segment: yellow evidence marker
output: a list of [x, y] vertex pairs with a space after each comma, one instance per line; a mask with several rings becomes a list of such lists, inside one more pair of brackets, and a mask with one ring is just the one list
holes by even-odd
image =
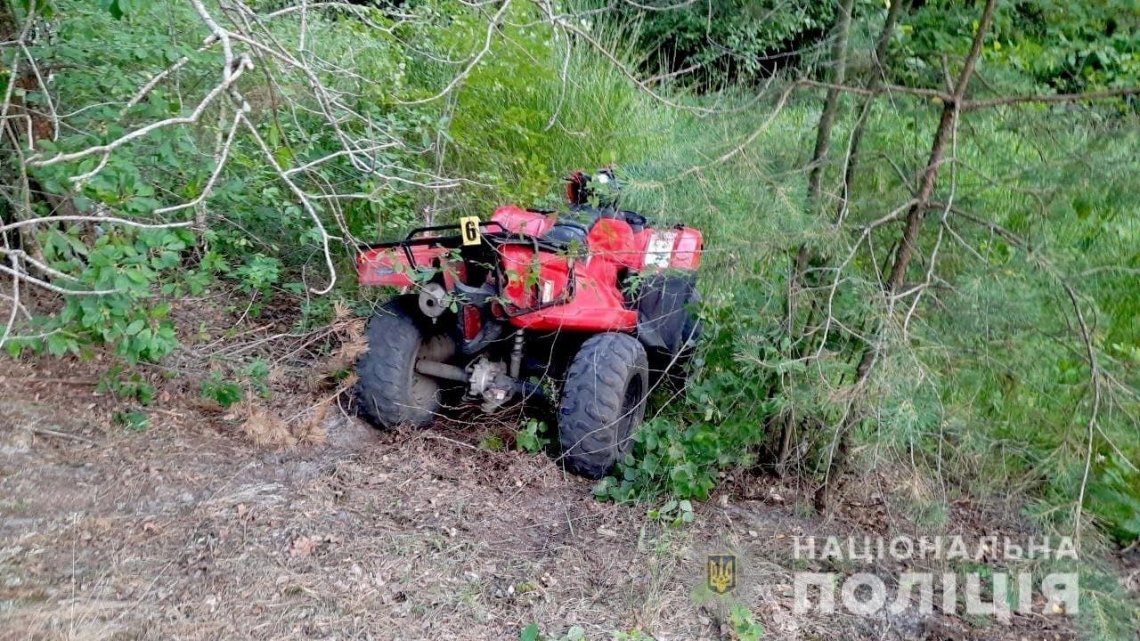
[[481, 233], [479, 223], [479, 218], [476, 216], [460, 217], [460, 225], [462, 233], [462, 243], [464, 246], [477, 245], [481, 242]]

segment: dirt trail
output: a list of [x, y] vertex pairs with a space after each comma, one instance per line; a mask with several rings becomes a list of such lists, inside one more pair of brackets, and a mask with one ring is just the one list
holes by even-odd
[[[514, 639], [532, 621], [555, 639], [573, 625], [583, 626], [589, 639], [611, 639], [615, 632], [641, 631], [659, 641], [734, 638], [714, 607], [699, 606], [693, 595], [705, 581], [705, 555], [728, 549], [745, 552], [748, 569], [736, 594], [769, 629], [765, 638], [959, 638], [976, 636], [950, 622], [901, 618], [795, 617], [791, 614], [792, 535], [852, 532], [852, 524], [806, 515], [791, 489], [751, 482], [752, 497], [724, 494], [696, 507], [696, 525], [677, 528], [648, 519], [645, 506], [621, 506], [595, 501], [588, 482], [564, 474], [544, 456], [479, 448], [479, 434], [449, 429], [380, 433], [333, 410], [325, 420], [328, 443], [280, 452], [255, 449], [243, 436], [188, 406], [152, 410], [149, 430], [135, 433], [112, 423], [108, 399], [96, 395], [90, 381], [52, 380], [50, 374], [21, 363], [0, 379], [0, 639]], [[1018, 638], [1011, 628], [975, 638]]]

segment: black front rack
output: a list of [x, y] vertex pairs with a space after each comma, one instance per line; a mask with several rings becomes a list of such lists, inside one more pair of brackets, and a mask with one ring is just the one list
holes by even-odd
[[[438, 246], [450, 249], [463, 247], [463, 240], [461, 235], [447, 236], [423, 236], [423, 234], [434, 232], [449, 231], [462, 232], [458, 224], [448, 225], [425, 226], [413, 229], [403, 240], [367, 244], [366, 249], [392, 249], [399, 248], [403, 249], [409, 266], [415, 269], [419, 269], [411, 248], [417, 246]], [[493, 226], [500, 230], [497, 234], [506, 234], [507, 230], [499, 223], [495, 221], [479, 222], [480, 229]], [[486, 235], [481, 234], [481, 238], [487, 238]]]
[[[437, 246], [449, 249], [456, 249], [464, 247], [462, 235], [434, 236], [422, 236], [426, 233], [448, 231], [462, 232], [460, 226], [454, 224], [419, 227], [414, 229], [402, 240], [367, 244], [366, 249], [403, 249], [409, 265], [414, 269], [418, 269], [411, 248], [417, 246]], [[500, 231], [480, 234], [480, 244], [488, 244], [494, 247], [506, 244], [530, 244], [536, 251], [543, 250], [558, 252], [570, 250], [570, 243], [548, 240], [523, 234], [512, 233], [496, 221], [479, 222], [480, 229], [495, 227]]]
[[[366, 249], [394, 249], [399, 248], [403, 250], [409, 266], [415, 271], [421, 268], [416, 262], [412, 248], [418, 246], [435, 246], [447, 249], [460, 249], [464, 247], [461, 227], [456, 224], [419, 227], [414, 229], [402, 240], [368, 244]], [[554, 252], [571, 251], [571, 244], [567, 242], [548, 240], [525, 234], [512, 233], [496, 221], [481, 221], [478, 226], [482, 229], [493, 227], [499, 231], [480, 234], [480, 246], [486, 246], [495, 250], [502, 245], [526, 245], [536, 252], [544, 250]], [[557, 299], [528, 308], [503, 309], [507, 315], [513, 317], [569, 302], [574, 297], [576, 282], [576, 261], [571, 261], [568, 276], [568, 282], [565, 293]], [[494, 267], [495, 277], [502, 286], [507, 280], [500, 265], [496, 263]], [[424, 234], [442, 231], [456, 231], [458, 235], [434, 236], [424, 236]], [[541, 301], [541, 294], [535, 284], [535, 298]]]

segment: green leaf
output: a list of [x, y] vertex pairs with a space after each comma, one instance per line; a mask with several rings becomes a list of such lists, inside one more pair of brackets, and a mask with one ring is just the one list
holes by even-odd
[[48, 352], [54, 356], [61, 356], [66, 353], [73, 343], [62, 334], [57, 332], [48, 336], [46, 344]]
[[143, 319], [137, 319], [128, 325], [124, 331], [125, 334], [129, 336], [133, 336], [137, 334], [144, 328], [146, 324]]
[[536, 623], [531, 623], [524, 629], [520, 635], [520, 641], [540, 641], [540, 631]]
[[121, 411], [114, 413], [113, 418], [115, 422], [129, 430], [141, 432], [146, 430], [149, 426], [149, 416], [142, 412], [135, 411], [125, 412]]

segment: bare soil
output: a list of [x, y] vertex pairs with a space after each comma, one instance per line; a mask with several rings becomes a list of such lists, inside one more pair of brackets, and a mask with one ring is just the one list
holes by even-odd
[[[577, 624], [594, 640], [637, 631], [657, 640], [738, 639], [719, 602], [702, 602], [706, 555], [730, 550], [741, 556], [740, 581], [732, 597], [751, 609], [773, 639], [1068, 639], [1074, 636], [1067, 618], [1016, 619], [1011, 627], [944, 616], [799, 616], [792, 614], [792, 572], [805, 566], [792, 558], [795, 535], [915, 534], [918, 528], [888, 509], [876, 482], [850, 484], [858, 491], [829, 519], [812, 513], [807, 492], [773, 478], [747, 475], [726, 479], [718, 495], [695, 506], [695, 523], [676, 527], [647, 517], [648, 505], [617, 505], [594, 500], [590, 482], [566, 475], [544, 455], [486, 448], [505, 429], [501, 423], [440, 425], [427, 431], [378, 432], [331, 404], [312, 412], [320, 397], [308, 392], [278, 392], [271, 404], [281, 422], [301, 415], [312, 424], [305, 433], [257, 447], [251, 407], [223, 411], [198, 402], [193, 385], [174, 379], [163, 386], [146, 431], [131, 431], [112, 418], [122, 403], [96, 390], [101, 364], [42, 358], [33, 362], [3, 361], [0, 379], [0, 639], [515, 639], [530, 622], [555, 639]], [[1016, 532], [1023, 526], [999, 514], [961, 505], [952, 527]]]

